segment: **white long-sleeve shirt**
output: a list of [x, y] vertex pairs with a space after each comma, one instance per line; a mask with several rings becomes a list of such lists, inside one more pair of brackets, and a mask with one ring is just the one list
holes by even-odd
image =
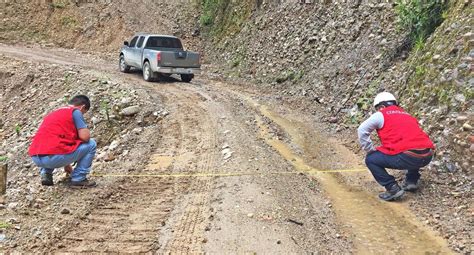
[[359, 142], [364, 150], [368, 153], [376, 150], [370, 137], [371, 132], [382, 128], [384, 124], [384, 117], [382, 113], [381, 112], [377, 112], [373, 114], [359, 126], [358, 130], [358, 134]]

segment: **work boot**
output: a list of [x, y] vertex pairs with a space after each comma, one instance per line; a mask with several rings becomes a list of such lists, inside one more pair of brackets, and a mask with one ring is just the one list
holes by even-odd
[[379, 198], [386, 201], [391, 201], [395, 200], [399, 198], [404, 194], [404, 190], [400, 188], [401, 187], [397, 184], [394, 184], [388, 188], [386, 188], [386, 192], [381, 193], [379, 194]]
[[83, 179], [85, 180], [74, 182], [76, 181], [71, 181], [70, 184], [70, 186], [77, 187], [86, 187], [84, 188], [91, 187], [95, 187], [97, 185], [95, 181], [87, 180], [89, 179]]
[[417, 182], [413, 183], [414, 182], [409, 182], [405, 180], [402, 184], [402, 189], [405, 191], [412, 192], [416, 192], [414, 191], [418, 190], [418, 184]]
[[52, 173], [42, 173], [41, 176], [41, 184], [45, 186], [53, 186], [54, 184], [53, 180], [53, 176]]

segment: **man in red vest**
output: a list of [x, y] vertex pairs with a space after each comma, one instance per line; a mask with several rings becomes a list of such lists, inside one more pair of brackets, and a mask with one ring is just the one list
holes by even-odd
[[[90, 171], [91, 165], [96, 152], [96, 142], [90, 138], [90, 132], [84, 120], [83, 116], [90, 108], [90, 101], [88, 97], [83, 95], [77, 95], [70, 100], [68, 106], [60, 108], [47, 115], [44, 119], [33, 139], [29, 149], [29, 154], [35, 164], [41, 168], [41, 181], [42, 185], [50, 186], [54, 185], [53, 178], [53, 169], [64, 167], [65, 171], [71, 174], [71, 180], [70, 185], [74, 186], [89, 187], [95, 186], [96, 183], [87, 179], [87, 175]], [[78, 162], [74, 170], [71, 165], [75, 162]]]
[[[401, 197], [405, 191], [416, 191], [418, 188], [418, 181], [420, 177], [419, 169], [429, 164], [433, 156], [434, 145], [428, 136], [420, 127], [417, 120], [412, 116], [399, 107], [396, 99], [393, 95], [387, 92], [382, 92], [375, 97], [374, 104], [377, 112], [371, 116], [359, 126], [358, 131], [359, 141], [362, 147], [367, 153], [365, 162], [377, 182], [386, 188], [386, 192], [379, 194], [379, 198], [386, 201], [394, 200]], [[398, 184], [394, 177], [387, 172], [385, 168], [407, 170], [406, 177], [401, 188]], [[376, 129], [381, 142], [381, 146], [375, 148], [371, 140], [370, 133]]]

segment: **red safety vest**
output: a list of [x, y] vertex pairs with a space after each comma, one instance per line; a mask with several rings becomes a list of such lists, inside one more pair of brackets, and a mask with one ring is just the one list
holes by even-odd
[[81, 143], [81, 140], [79, 139], [77, 130], [75, 126], [72, 113], [76, 109], [73, 107], [63, 107], [47, 115], [44, 119], [33, 139], [29, 149], [29, 156], [42, 155], [47, 155], [68, 154], [74, 152]]
[[379, 111], [383, 114], [384, 120], [384, 124], [382, 128], [377, 131], [379, 137], [382, 145], [376, 148], [377, 150], [385, 154], [392, 155], [398, 154], [405, 151], [415, 149], [426, 149], [430, 148], [434, 150], [435, 146], [429, 137], [420, 127], [416, 118], [405, 112], [401, 107], [395, 106], [390, 106], [382, 109]]

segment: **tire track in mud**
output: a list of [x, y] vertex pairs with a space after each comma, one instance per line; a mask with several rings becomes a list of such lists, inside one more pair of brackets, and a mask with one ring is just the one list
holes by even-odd
[[[145, 178], [129, 177], [117, 182], [118, 188], [109, 193], [111, 197], [105, 197], [103, 202], [91, 210], [89, 214], [82, 219], [79, 225], [70, 227], [68, 233], [64, 238], [67, 242], [67, 246], [59, 248], [59, 252], [72, 253], [100, 253], [107, 252], [143, 253], [154, 252], [160, 248], [159, 238], [158, 234], [163, 227], [175, 205], [176, 196], [184, 191], [188, 184], [186, 180], [177, 180], [154, 178]], [[176, 112], [165, 122], [156, 153], [151, 156], [148, 167], [137, 172], [137, 174], [154, 174], [152, 173], [174, 171], [173, 160], [173, 155], [179, 154], [187, 145], [187, 139], [183, 132], [183, 123], [189, 116], [190, 111], [178, 111], [180, 107], [171, 110]], [[177, 98], [168, 98], [164, 96], [166, 100], [175, 102]]]
[[[213, 178], [190, 178], [189, 189], [180, 199], [180, 201], [170, 219], [170, 224], [173, 228], [161, 233], [163, 239], [167, 239], [167, 243], [158, 251], [161, 253], [179, 254], [202, 253], [202, 247], [204, 242], [203, 235], [206, 224], [206, 217], [209, 213], [211, 196], [211, 192], [213, 189]], [[187, 101], [192, 101], [199, 100], [193, 109], [189, 109], [196, 125], [187, 125], [185, 132], [190, 134], [195, 133], [201, 134], [196, 139], [193, 151], [198, 152], [192, 160], [196, 163], [192, 169], [183, 169], [186, 173], [214, 172], [216, 168], [216, 159], [217, 137], [216, 133], [217, 125], [215, 118], [213, 118], [212, 109], [208, 107], [207, 100], [209, 99], [190, 91], [195, 98]], [[178, 92], [183, 94], [183, 91]]]

